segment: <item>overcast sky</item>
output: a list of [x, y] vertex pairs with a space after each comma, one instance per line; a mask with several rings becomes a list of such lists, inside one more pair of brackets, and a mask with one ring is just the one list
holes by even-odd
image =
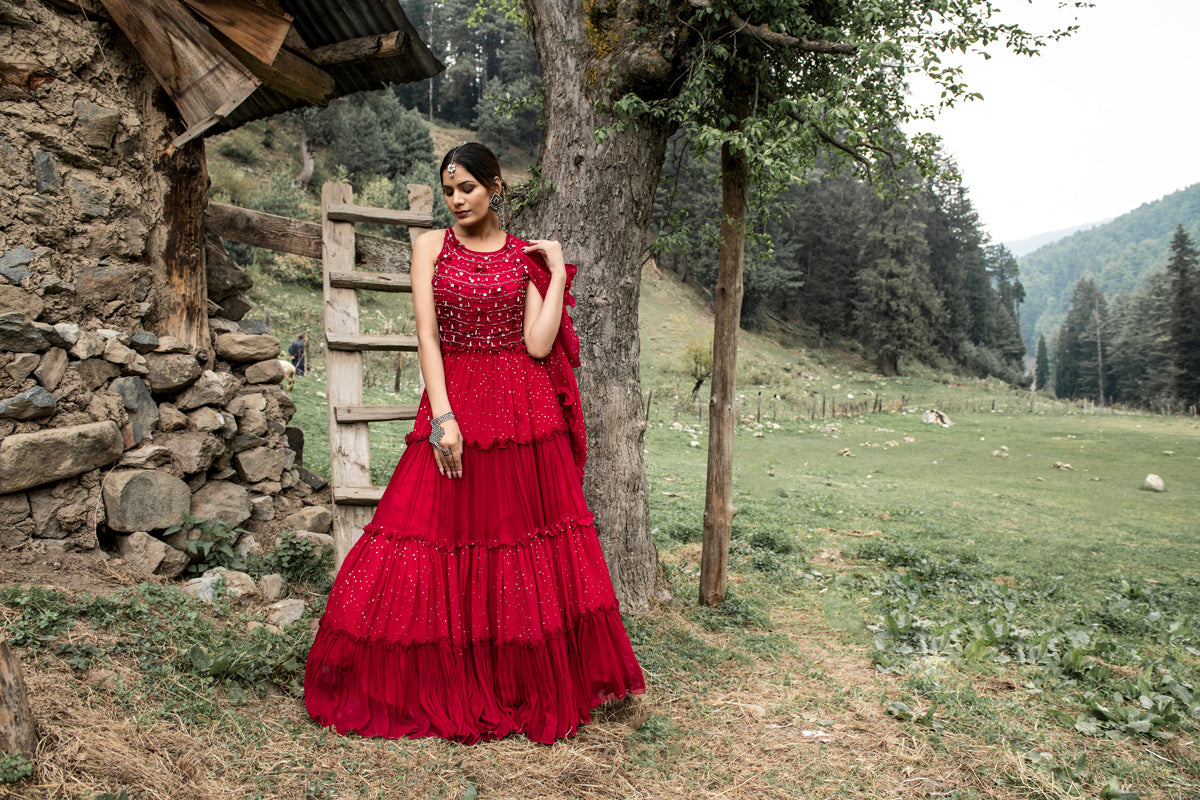
[[944, 148], [957, 162], [978, 213], [995, 241], [1011, 241], [1113, 217], [1200, 181], [1200, 106], [1195, 99], [1200, 86], [1200, 0], [1094, 0], [1096, 7], [1063, 13], [1055, 0], [1000, 0], [1010, 19], [1030, 30], [1046, 31], [1076, 16], [1081, 27], [1073, 37], [1049, 45], [1035, 58], [995, 54], [989, 61], [977, 56], [964, 61], [967, 85], [985, 98], [944, 112], [933, 129], [944, 139]]

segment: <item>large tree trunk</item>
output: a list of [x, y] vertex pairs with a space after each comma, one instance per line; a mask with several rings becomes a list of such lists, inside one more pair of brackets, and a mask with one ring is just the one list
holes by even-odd
[[732, 500], [733, 450], [735, 425], [737, 340], [743, 294], [743, 278], [745, 223], [748, 204], [749, 166], [744, 153], [736, 152], [726, 142], [721, 153], [722, 179], [722, 233], [715, 298], [713, 357], [709, 417], [709, 437], [705, 507], [699, 597], [700, 604], [710, 606], [720, 603], [725, 598], [729, 545], [734, 512]]
[[573, 314], [582, 344], [580, 382], [589, 442], [585, 487], [617, 595], [628, 612], [647, 610], [661, 579], [650, 531], [643, 453], [645, 427], [639, 369], [638, 299], [649, 217], [669, 131], [642, 123], [635, 131], [615, 132], [597, 143], [594, 131], [615, 121], [597, 111], [592, 89], [620, 71], [598, 68], [592, 42], [585, 32], [583, 5], [562, 0], [527, 0], [546, 96], [546, 132], [539, 162], [542, 197], [519, 216], [519, 229], [529, 236], [560, 239], [567, 259], [580, 265], [573, 289], [578, 302]]

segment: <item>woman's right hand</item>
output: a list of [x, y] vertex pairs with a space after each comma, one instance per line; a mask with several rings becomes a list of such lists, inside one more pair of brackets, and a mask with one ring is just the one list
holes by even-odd
[[[451, 419], [441, 423], [443, 434], [437, 446], [433, 446], [435, 461], [442, 476], [461, 479], [463, 474], [462, 468], [463, 440], [460, 429], [456, 420]], [[448, 450], [449, 454], [444, 453], [443, 450]]]

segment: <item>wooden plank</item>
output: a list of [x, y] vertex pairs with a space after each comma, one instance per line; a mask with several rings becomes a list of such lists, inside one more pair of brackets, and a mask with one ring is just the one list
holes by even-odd
[[209, 230], [223, 238], [272, 250], [313, 258], [322, 258], [322, 231], [320, 225], [219, 203], [209, 203], [206, 213], [206, 223]]
[[[386, 487], [378, 486], [357, 486], [335, 487], [333, 491], [333, 499], [335, 507], [340, 506], [376, 506], [380, 501]], [[371, 514], [368, 513], [368, 521]]]
[[278, 13], [247, 0], [182, 0], [191, 8], [215, 28], [258, 60], [269, 64], [273, 62], [291, 26], [292, 17], [284, 13]]
[[313, 49], [308, 55], [313, 62], [322, 66], [341, 65], [379, 58], [402, 56], [408, 52], [410, 45], [408, 36], [401, 30], [392, 32], [346, 40]]
[[[220, 237], [272, 250], [313, 258], [322, 258], [322, 236], [321, 225], [219, 203], [208, 203], [206, 222], [208, 229]], [[398, 240], [372, 236], [355, 235], [355, 260], [357, 264], [373, 271], [384, 273], [396, 273], [407, 272], [411, 261], [411, 248], [409, 244]]]
[[330, 273], [330, 284], [338, 288], [356, 289], [395, 293], [412, 291], [411, 276], [404, 274], [380, 273], [359, 271]]
[[[325, 336], [335, 338], [360, 335], [357, 295], [354, 290], [333, 287], [328, 280], [331, 272], [353, 270], [355, 249], [354, 224], [330, 220], [325, 212], [332, 205], [350, 203], [351, 187], [347, 184], [325, 183], [322, 192], [322, 227], [324, 318]], [[331, 469], [331, 483], [334, 488], [353, 486], [370, 486], [368, 425], [364, 423], [341, 424], [331, 412], [329, 417]], [[327, 388], [329, 407], [363, 405], [363, 361], [361, 353], [331, 349], [326, 353]], [[335, 557], [338, 568], [362, 533], [362, 528], [371, 518], [371, 508], [344, 505], [334, 502], [332, 510]]]
[[[326, 327], [326, 342], [330, 351], [351, 352], [374, 351], [413, 352], [417, 351], [417, 338], [411, 335], [393, 334], [353, 334], [332, 332]], [[353, 291], [338, 288], [337, 291]]]
[[361, 406], [335, 406], [335, 415], [339, 423], [352, 422], [371, 422], [405, 420], [412, 420], [416, 418], [420, 406], [412, 405], [363, 405]]
[[210, 125], [237, 106], [259, 86], [259, 80], [224, 47], [219, 43], [211, 32], [182, 5], [174, 0], [104, 0], [105, 8], [128, 38], [158, 82], [171, 98], [191, 133]]
[[289, 50], [280, 48], [273, 61], [268, 63], [257, 58], [228, 37], [218, 34], [217, 38], [267, 87], [287, 96], [298, 99], [313, 105], [326, 105], [333, 97], [335, 86], [333, 77], [322, 69]]
[[330, 219], [347, 222], [398, 225], [413, 227], [431, 228], [433, 224], [432, 213], [358, 206], [347, 204], [340, 204], [328, 208], [327, 213]]

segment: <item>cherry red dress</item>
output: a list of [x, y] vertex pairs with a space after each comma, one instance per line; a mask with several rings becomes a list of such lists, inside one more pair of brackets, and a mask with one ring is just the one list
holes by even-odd
[[312, 718], [340, 732], [392, 738], [434, 736], [470, 743], [522, 732], [532, 741], [548, 743], [575, 732], [597, 704], [646, 689], [626, 633], [580, 481], [584, 445], [573, 376], [565, 360], [578, 351], [567, 314], [552, 356], [540, 361], [529, 356], [523, 341], [524, 297], [529, 279], [543, 292], [548, 276], [520, 250], [524, 243], [510, 235], [499, 252], [468, 251], [448, 229], [432, 278], [448, 396], [464, 439], [461, 480], [439, 475], [428, 438], [431, 420], [428, 397], [423, 395], [413, 431], [374, 516], [346, 558], [335, 582], [305, 669], [305, 703]]

